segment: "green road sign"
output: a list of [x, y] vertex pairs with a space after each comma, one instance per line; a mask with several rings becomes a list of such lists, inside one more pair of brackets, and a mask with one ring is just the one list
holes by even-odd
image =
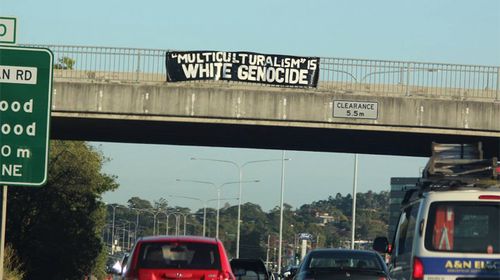
[[40, 186], [46, 183], [47, 177], [48, 147], [51, 102], [53, 55], [49, 49], [0, 46], [0, 184], [8, 185]]

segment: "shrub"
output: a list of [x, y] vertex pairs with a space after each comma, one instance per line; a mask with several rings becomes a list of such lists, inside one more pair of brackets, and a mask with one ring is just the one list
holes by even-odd
[[19, 260], [15, 252], [10, 245], [7, 244], [5, 248], [4, 267], [4, 275], [3, 279], [8, 280], [22, 280], [24, 276], [24, 273], [22, 269], [22, 265]]

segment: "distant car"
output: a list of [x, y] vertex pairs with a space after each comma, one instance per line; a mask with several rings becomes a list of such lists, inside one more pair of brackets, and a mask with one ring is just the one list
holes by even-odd
[[215, 280], [235, 280], [222, 242], [219, 239], [193, 236], [155, 236], [151, 237], [143, 237], [137, 241], [128, 259], [127, 268], [123, 275], [125, 280], [175, 279], [192, 279]]
[[289, 280], [293, 278], [293, 277], [296, 273], [298, 269], [298, 266], [294, 265], [290, 265], [284, 269], [283, 270], [281, 277], [281, 278], [285, 280]]
[[106, 272], [109, 274], [113, 274], [117, 275], [121, 274], [121, 272], [123, 268], [123, 263], [124, 265], [123, 258], [124, 260], [126, 254], [120, 255], [122, 254], [117, 254], [109, 256], [106, 265]]
[[264, 263], [261, 259], [231, 259], [230, 263], [233, 273], [237, 280], [270, 280], [269, 274]]
[[120, 267], [121, 265], [120, 273], [118, 274], [122, 275], [126, 272], [127, 268], [127, 265], [128, 259], [130, 255], [129, 253], [125, 253], [122, 258], [120, 262]]
[[316, 279], [314, 280], [331, 279], [368, 280], [389, 280], [387, 267], [382, 257], [375, 251], [356, 250], [340, 249], [315, 249], [307, 254], [301, 264], [294, 278], [295, 280]]

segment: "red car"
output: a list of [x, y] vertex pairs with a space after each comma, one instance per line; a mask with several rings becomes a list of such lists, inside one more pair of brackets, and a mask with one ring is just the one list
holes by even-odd
[[228, 280], [234, 280], [235, 278], [231, 270], [230, 264], [222, 242], [219, 239], [193, 236], [154, 236], [150, 237], [143, 237], [137, 241], [130, 255], [127, 265], [127, 269], [123, 273], [124, 280], [180, 279]]

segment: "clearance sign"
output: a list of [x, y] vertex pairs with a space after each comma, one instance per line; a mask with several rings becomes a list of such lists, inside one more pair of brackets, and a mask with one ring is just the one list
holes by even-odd
[[190, 51], [186, 52], [166, 52], [167, 82], [191, 81], [196, 80], [220, 80], [245, 82], [267, 84], [292, 87], [317, 87], [319, 72], [319, 57], [305, 57], [263, 54], [248, 52], [228, 52], [206, 51]]

